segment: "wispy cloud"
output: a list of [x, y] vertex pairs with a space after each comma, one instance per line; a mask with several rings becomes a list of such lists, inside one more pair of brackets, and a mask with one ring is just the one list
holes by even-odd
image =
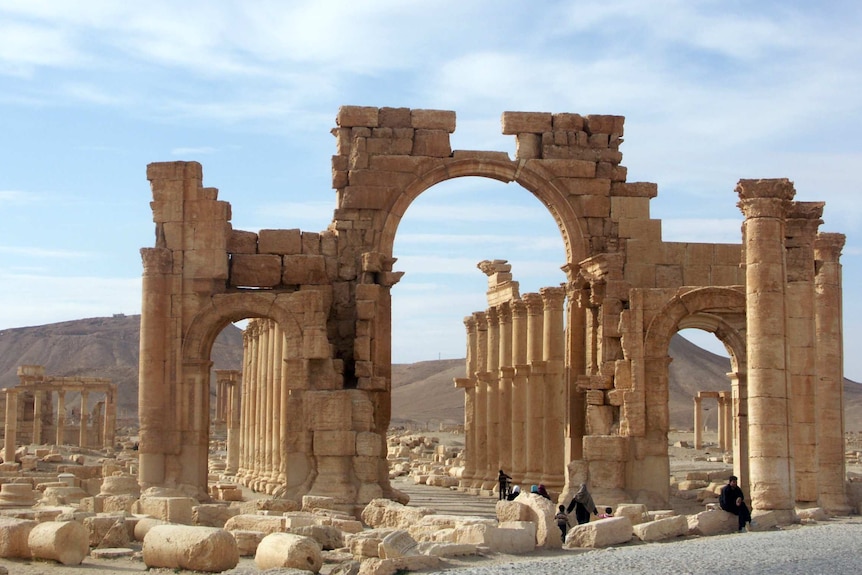
[[215, 147], [203, 146], [201, 147], [182, 147], [174, 148], [170, 151], [171, 155], [178, 156], [188, 156], [207, 155], [216, 153], [218, 151]]

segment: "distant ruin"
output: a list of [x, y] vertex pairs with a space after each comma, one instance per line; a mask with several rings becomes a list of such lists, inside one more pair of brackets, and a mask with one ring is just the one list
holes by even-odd
[[389, 483], [385, 436], [390, 420], [391, 356], [391, 288], [400, 280], [392, 250], [401, 216], [422, 192], [445, 180], [473, 175], [518, 184], [544, 203], [558, 225], [565, 248], [567, 283], [521, 296], [504, 260], [483, 262], [489, 280], [488, 309], [468, 317], [468, 368], [458, 385], [466, 390], [467, 465], [461, 487], [483, 489], [503, 466], [522, 480], [564, 490], [585, 480], [604, 497], [660, 505], [668, 500], [668, 345], [677, 330], [694, 327], [714, 333], [731, 351], [734, 466], [756, 509], [791, 515], [796, 502], [814, 502], [834, 512], [848, 511], [844, 486], [840, 256], [844, 236], [818, 232], [823, 203], [793, 201], [795, 192], [789, 180], [740, 180], [737, 190], [745, 219], [742, 245], [662, 242], [660, 220], [650, 219], [649, 202], [658, 193], [656, 184], [627, 182], [620, 151], [623, 117], [507, 112], [502, 117], [503, 133], [516, 136], [515, 159], [504, 152], [451, 150], [450, 135], [455, 129], [455, 112], [399, 108], [341, 107], [336, 120], [332, 181], [336, 196], [333, 222], [319, 234], [296, 229], [247, 231], [232, 229], [230, 205], [203, 183], [202, 167], [193, 161], [149, 164], [156, 243], [144, 249], [139, 408], [141, 487], [171, 487], [205, 500], [208, 492], [210, 353], [215, 336], [230, 322], [257, 317], [246, 332], [241, 390], [219, 409], [227, 425], [238, 413], [235, 463], [241, 480], [257, 490], [295, 499], [307, 494], [332, 497], [353, 512], [377, 497], [405, 500]]

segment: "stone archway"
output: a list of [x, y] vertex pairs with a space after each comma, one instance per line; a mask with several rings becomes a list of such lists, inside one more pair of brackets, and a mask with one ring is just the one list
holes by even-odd
[[[337, 201], [332, 222], [320, 233], [294, 229], [247, 231], [232, 229], [230, 204], [218, 200], [218, 189], [203, 186], [202, 166], [189, 161], [148, 165], [157, 242], [141, 251], [144, 265], [140, 373], [140, 484], [173, 487], [197, 496], [206, 497], [206, 381], [212, 337], [230, 320], [247, 314], [272, 319], [277, 332], [261, 331], [264, 341], [284, 341], [283, 356], [260, 344], [247, 354], [265, 374], [290, 371], [291, 388], [302, 396], [295, 451], [304, 458], [296, 485], [270, 470], [254, 483], [294, 498], [306, 493], [332, 496], [352, 512], [376, 497], [404, 498], [389, 486], [385, 442], [391, 403], [391, 289], [403, 275], [393, 268], [393, 242], [402, 216], [415, 198], [436, 183], [466, 175], [518, 183], [539, 199], [555, 219], [565, 246], [567, 283], [526, 298], [496, 298], [484, 319], [487, 329], [508, 334], [507, 317], [538, 342], [529, 361], [531, 374], [549, 390], [553, 410], [541, 425], [556, 443], [542, 467], [550, 485], [562, 484], [565, 458], [579, 466], [568, 470], [565, 482], [588, 476], [619, 498], [639, 492], [667, 494], [667, 463], [667, 344], [681, 325], [713, 330], [734, 352], [738, 381], [748, 389], [749, 425], [753, 432], [752, 500], [764, 510], [791, 511], [794, 494], [793, 460], [815, 451], [836, 459], [841, 452], [840, 341], [840, 253], [844, 236], [817, 233], [822, 203], [793, 202], [794, 189], [787, 180], [741, 180], [738, 189], [745, 221], [742, 245], [663, 242], [660, 221], [650, 217], [650, 200], [658, 194], [656, 184], [628, 181], [620, 150], [624, 120], [621, 116], [504, 112], [501, 131], [516, 138], [515, 159], [502, 152], [452, 150], [449, 137], [455, 130], [455, 112], [349, 106], [339, 109], [331, 174]], [[519, 381], [517, 353], [489, 337], [485, 342], [485, 360], [464, 383], [495, 406], [494, 385]], [[274, 427], [254, 427], [263, 414], [277, 412], [287, 401], [252, 370], [242, 381], [258, 390], [259, 411], [248, 413], [245, 425], [266, 437], [255, 449], [287, 453]], [[806, 502], [821, 496], [835, 509], [843, 506], [844, 488], [839, 476], [811, 463], [795, 479], [804, 484]], [[765, 419], [772, 408], [793, 405], [794, 396], [817, 404], [817, 410], [788, 414], [780, 429], [794, 440], [773, 451]], [[788, 363], [788, 350], [807, 361]], [[828, 449], [802, 441], [813, 436]], [[618, 428], [608, 423], [618, 413]]]

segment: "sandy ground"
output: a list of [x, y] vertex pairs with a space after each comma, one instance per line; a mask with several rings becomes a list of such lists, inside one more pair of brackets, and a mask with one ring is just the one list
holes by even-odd
[[[49, 561], [0, 559], [0, 575], [6, 568], [9, 574], [20, 575], [82, 575], [99, 573], [110, 574], [145, 572], [158, 574], [190, 575], [194, 572], [170, 569], [148, 569], [141, 559], [139, 546], [136, 555], [130, 558], [102, 559], [89, 556], [79, 566], [65, 566]], [[393, 486], [411, 495], [410, 505], [435, 508], [439, 513], [494, 517], [495, 498], [472, 496], [449, 489], [415, 485], [409, 478], [398, 478], [393, 481]], [[714, 443], [716, 434], [704, 434], [704, 449], [696, 450], [690, 447], [674, 447], [677, 442], [693, 442], [692, 433], [673, 432], [669, 438], [669, 454], [671, 458], [671, 473], [678, 479], [684, 479], [687, 471], [724, 470], [729, 474], [733, 464], [708, 460], [719, 455]], [[489, 556], [476, 556], [447, 560], [445, 564], [451, 567], [482, 566], [556, 557], [585, 552], [579, 550], [539, 551], [523, 556], [514, 556], [494, 554]], [[672, 497], [671, 506], [679, 513], [693, 513], [703, 510], [703, 503]], [[448, 433], [434, 433], [426, 431], [422, 435], [438, 437], [441, 443], [452, 445], [463, 445], [463, 435]], [[857, 434], [848, 441], [847, 451], [862, 449], [862, 434]], [[254, 570], [253, 558], [241, 558], [238, 568], [245, 570]], [[862, 464], [848, 465], [848, 471], [862, 475]], [[327, 574], [334, 566], [325, 564], [321, 573]], [[837, 519], [836, 521], [858, 521], [858, 517]], [[259, 496], [249, 493], [249, 497]]]

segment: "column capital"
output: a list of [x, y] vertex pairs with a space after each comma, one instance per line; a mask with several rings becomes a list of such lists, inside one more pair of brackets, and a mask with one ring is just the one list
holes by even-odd
[[485, 317], [488, 327], [497, 325], [498, 311], [495, 307], [489, 307], [485, 312]]
[[169, 274], [172, 269], [172, 253], [170, 249], [166, 248], [142, 248], [140, 251], [145, 275]]
[[845, 245], [846, 237], [844, 234], [836, 233], [824, 233], [822, 232], [817, 234], [814, 241], [815, 257], [817, 260], [827, 262], [838, 262], [841, 255], [841, 251]]
[[788, 208], [788, 204], [795, 195], [795, 190], [791, 181], [785, 178], [780, 179], [744, 179], [739, 181], [735, 190], [738, 194], [740, 199], [738, 206], [747, 219], [764, 217], [785, 218]]
[[559, 287], [544, 287], [540, 289], [540, 294], [542, 298], [545, 309], [556, 309], [561, 311], [566, 295], [566, 289], [561, 286]]
[[472, 314], [476, 322], [477, 330], [482, 331], [487, 331], [487, 322], [486, 313], [482, 311], [477, 311]]
[[526, 306], [527, 311], [529, 315], [538, 315], [543, 313], [544, 305], [542, 297], [537, 293], [528, 293], [521, 296]]
[[474, 315], [465, 316], [463, 320], [467, 333], [474, 333], [477, 328], [477, 321]]
[[817, 233], [818, 228], [823, 222], [821, 218], [825, 202], [790, 202], [787, 212], [787, 225], [786, 234], [788, 238], [792, 238], [796, 240], [794, 243], [798, 243], [810, 244], [814, 239]]
[[512, 309], [508, 303], [503, 303], [496, 307], [497, 313], [497, 319], [500, 326], [510, 323], [512, 318]]
[[513, 318], [521, 319], [526, 317], [527, 311], [527, 306], [523, 299], [511, 300], [510, 304]]

